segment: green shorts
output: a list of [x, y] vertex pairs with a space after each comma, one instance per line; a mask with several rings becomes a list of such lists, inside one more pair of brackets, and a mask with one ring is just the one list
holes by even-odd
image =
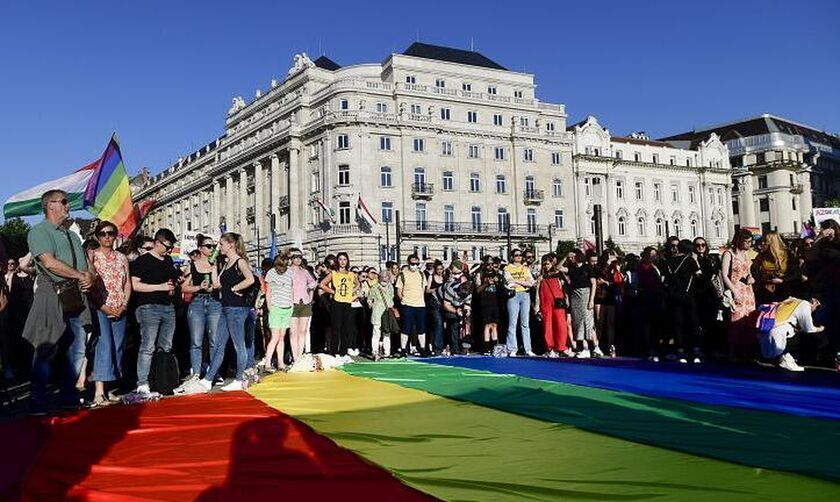
[[275, 329], [284, 330], [290, 328], [291, 321], [292, 307], [281, 308], [276, 307], [269, 309], [269, 316], [268, 323], [271, 330]]
[[292, 318], [308, 317], [312, 316], [312, 303], [306, 304], [300, 303], [293, 305]]

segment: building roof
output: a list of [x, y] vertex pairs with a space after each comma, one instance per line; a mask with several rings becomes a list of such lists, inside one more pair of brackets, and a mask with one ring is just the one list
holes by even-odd
[[567, 126], [566, 129], [568, 131], [572, 131], [577, 127], [581, 127], [588, 122], [588, 117], [576, 123]]
[[758, 116], [683, 133], [663, 138], [662, 141], [690, 141], [694, 143], [703, 138], [707, 137], [713, 132], [719, 136], [723, 142], [741, 137], [757, 136], [777, 132], [802, 136], [808, 140], [829, 145], [840, 148], [840, 137], [803, 124], [769, 114]]
[[413, 42], [403, 53], [404, 55], [468, 65], [508, 71], [506, 68], [477, 52], [416, 42]]
[[329, 58], [322, 55], [313, 62], [314, 65], [319, 68], [330, 71], [340, 70], [341, 66]]
[[611, 136], [610, 139], [611, 141], [616, 142], [641, 145], [646, 145], [662, 147], [673, 147], [673, 145], [669, 143], [661, 141], [655, 140], [646, 140], [635, 138], [623, 136]]

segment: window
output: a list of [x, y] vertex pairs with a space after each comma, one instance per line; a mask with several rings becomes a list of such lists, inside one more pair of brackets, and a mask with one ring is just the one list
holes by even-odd
[[590, 235], [595, 235], [596, 233], [596, 220], [594, 214], [589, 220], [589, 227]]
[[584, 180], [584, 194], [587, 198], [591, 196], [591, 181], [589, 177], [585, 177]]
[[792, 196], [791, 201], [792, 210], [797, 210], [796, 198]]
[[488, 86], [487, 91], [488, 94], [492, 95], [496, 95], [497, 93], [497, 88], [498, 87], [490, 85], [492, 86]]
[[615, 153], [615, 158], [619, 160], [620, 160], [623, 158], [623, 154], [622, 151], [618, 150], [616, 150]]
[[499, 194], [503, 194], [507, 193], [507, 187], [506, 178], [504, 174], [500, 174], [496, 176], [496, 192]]
[[717, 238], [721, 238], [721, 223], [719, 220], [715, 220], [717, 221], [714, 221], [714, 229], [715, 237]]
[[659, 158], [658, 154], [652, 154], [652, 162], [656, 164], [660, 163], [659, 162]]
[[551, 155], [551, 161], [552, 165], [557, 165], [561, 164], [562, 157], [560, 152], [553, 152]]
[[710, 187], [708, 190], [708, 196], [709, 204], [712, 205], [714, 204], [714, 189]]
[[529, 197], [533, 197], [536, 195], [535, 182], [534, 176], [528, 175], [525, 179], [525, 190]]
[[686, 166], [688, 167], [692, 167], [692, 162], [691, 158], [686, 158]]
[[424, 190], [424, 186], [426, 182], [425, 173], [425, 169], [422, 167], [416, 167], [414, 170], [414, 181], [415, 185], [419, 187], [422, 190]]
[[654, 183], [653, 186], [653, 190], [654, 200], [658, 202], [662, 201], [661, 200], [661, 184], [659, 183]]
[[658, 217], [655, 221], [655, 223], [656, 237], [660, 238], [664, 237], [664, 223], [662, 219]]
[[691, 220], [690, 223], [690, 230], [691, 234], [690, 237], [695, 238], [693, 237], [697, 237], [698, 233], [697, 228], [697, 221], [695, 220]]
[[444, 156], [452, 156], [453, 154], [453, 149], [451, 141], [441, 141], [441, 155]]
[[517, 98], [522, 98], [523, 96], [523, 91], [521, 90], [514, 90], [514, 97]]
[[520, 126], [524, 127], [528, 127], [529, 125], [529, 118], [527, 117], [520, 117]]
[[413, 141], [413, 151], [416, 152], [424, 152], [425, 150], [425, 140], [421, 138], [415, 138]]
[[445, 88], [446, 84], [444, 79], [436, 79], [435, 83], [435, 87], [440, 88]]
[[455, 214], [453, 205], [444, 205], [444, 231], [451, 232], [455, 231]]
[[560, 209], [556, 209], [554, 212], [554, 224], [556, 228], [561, 229], [565, 228], [564, 210]]
[[448, 191], [452, 191], [454, 186], [454, 179], [453, 172], [449, 171], [444, 171], [442, 179], [443, 190]]
[[471, 225], [473, 231], [481, 231], [481, 220], [482, 222], [481, 208], [478, 206], [473, 206], [471, 209]]
[[376, 112], [379, 113], [387, 113], [387, 104], [385, 103], [376, 103]]
[[732, 211], [733, 215], [738, 215], [739, 213], [739, 205], [737, 200], [733, 200], [732, 203]]
[[409, 84], [416, 84], [416, 77], [413, 75], [407, 75], [405, 79], [406, 83]]
[[441, 120], [450, 120], [451, 118], [451, 109], [449, 108], [441, 108], [440, 111], [440, 116]]
[[345, 134], [339, 134], [337, 137], [337, 148], [340, 149], [346, 149], [350, 148], [349, 137], [349, 135]]
[[646, 222], [644, 217], [640, 215], [637, 219], [637, 233], [640, 237], [645, 235], [646, 226]]
[[468, 152], [468, 157], [476, 159], [479, 158], [479, 145], [469, 145]]
[[689, 185], [688, 190], [689, 203], [691, 204], [695, 204], [696, 202], [696, 197], [695, 188], [693, 185]]
[[387, 166], [382, 166], [380, 169], [380, 187], [393, 187], [392, 176], [392, 171], [391, 167]]
[[536, 208], [528, 208], [526, 215], [527, 233], [536, 233], [537, 229], [537, 223]]
[[638, 152], [634, 152], [633, 157], [634, 155], [634, 161], [637, 162], [641, 162], [641, 154]]
[[523, 152], [524, 153], [523, 157], [525, 162], [533, 162], [534, 160], [534, 152], [532, 148], [525, 148]]
[[619, 236], [625, 236], [626, 234], [626, 219], [624, 216], [620, 216], [617, 221], [617, 227]]
[[723, 189], [721, 188], [716, 189], [718, 205], [721, 206], [723, 205]]
[[623, 199], [624, 197], [624, 185], [622, 180], [618, 180], [615, 182], [616, 198], [619, 199]]
[[417, 104], [411, 104], [410, 111], [411, 115], [420, 115], [422, 114], [422, 110], [421, 105]]
[[546, 125], [546, 130], [550, 132], [554, 132], [555, 130], [555, 123], [553, 122], [547, 122]]
[[769, 212], [769, 199], [766, 197], [759, 199], [759, 204], [761, 213], [762, 212]]
[[[428, 246], [422, 245], [414, 245], [413, 248], [413, 253], [418, 256], [422, 260], [426, 260], [428, 257]], [[418, 224], [418, 229], [425, 229], [426, 227], [425, 219], [422, 224]]]
[[499, 232], [503, 232], [507, 231], [507, 226], [509, 223], [509, 216], [508, 212], [506, 208], [499, 208], [497, 211], [497, 227]]
[[674, 156], [670, 156], [669, 163], [671, 166], [675, 166], [676, 164], [676, 157]]
[[415, 208], [415, 219], [417, 226], [418, 230], [426, 230], [426, 203], [416, 203]]
[[392, 222], [393, 208], [393, 202], [389, 202], [383, 201], [381, 204], [381, 221], [384, 223], [388, 223]]
[[679, 219], [674, 219], [673, 224], [673, 234], [678, 237], [682, 237], [681, 223]]
[[470, 92], [472, 89], [471, 83], [467, 82], [463, 82], [465, 83], [462, 83], [462, 90], [465, 91]]
[[349, 165], [343, 164], [338, 166], [338, 185], [343, 186], [350, 185], [350, 172]]
[[346, 99], [341, 99], [339, 102], [339, 109], [341, 110], [345, 110], [349, 109], [349, 101]]
[[494, 114], [493, 117], [493, 122], [495, 126], [502, 126], [503, 124], [503, 118], [502, 114]]
[[350, 202], [348, 201], [339, 202], [339, 224], [351, 224], [351, 219]]
[[673, 203], [675, 203], [679, 202], [679, 186], [676, 184], [672, 184], [671, 187], [671, 198]]
[[379, 141], [379, 149], [383, 151], [389, 151], [392, 149], [391, 146], [391, 138], [388, 136], [380, 136]]
[[477, 112], [473, 111], [468, 111], [467, 114], [467, 121], [470, 123], [477, 123]]
[[563, 185], [562, 180], [555, 178], [552, 183], [552, 193], [553, 197], [558, 198], [563, 197]]
[[480, 175], [477, 173], [470, 173], [470, 192], [480, 192], [481, 188], [480, 183]]
[[495, 159], [498, 160], [505, 160], [505, 148], [503, 147], [495, 147], [494, 151], [495, 153]]

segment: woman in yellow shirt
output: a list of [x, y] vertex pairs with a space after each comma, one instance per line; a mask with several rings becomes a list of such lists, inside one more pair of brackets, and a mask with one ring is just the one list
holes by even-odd
[[347, 355], [351, 342], [356, 335], [355, 322], [351, 304], [359, 297], [359, 283], [358, 276], [349, 269], [349, 257], [346, 252], [337, 253], [334, 269], [324, 277], [319, 286], [326, 293], [332, 295], [333, 299], [330, 315], [333, 330], [328, 331], [327, 345], [329, 355]]

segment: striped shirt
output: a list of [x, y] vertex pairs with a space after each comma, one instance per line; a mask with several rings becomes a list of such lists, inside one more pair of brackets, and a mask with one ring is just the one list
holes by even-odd
[[288, 268], [285, 273], [281, 274], [276, 271], [273, 267], [266, 275], [265, 280], [269, 289], [269, 307], [287, 308], [292, 306], [292, 272]]

